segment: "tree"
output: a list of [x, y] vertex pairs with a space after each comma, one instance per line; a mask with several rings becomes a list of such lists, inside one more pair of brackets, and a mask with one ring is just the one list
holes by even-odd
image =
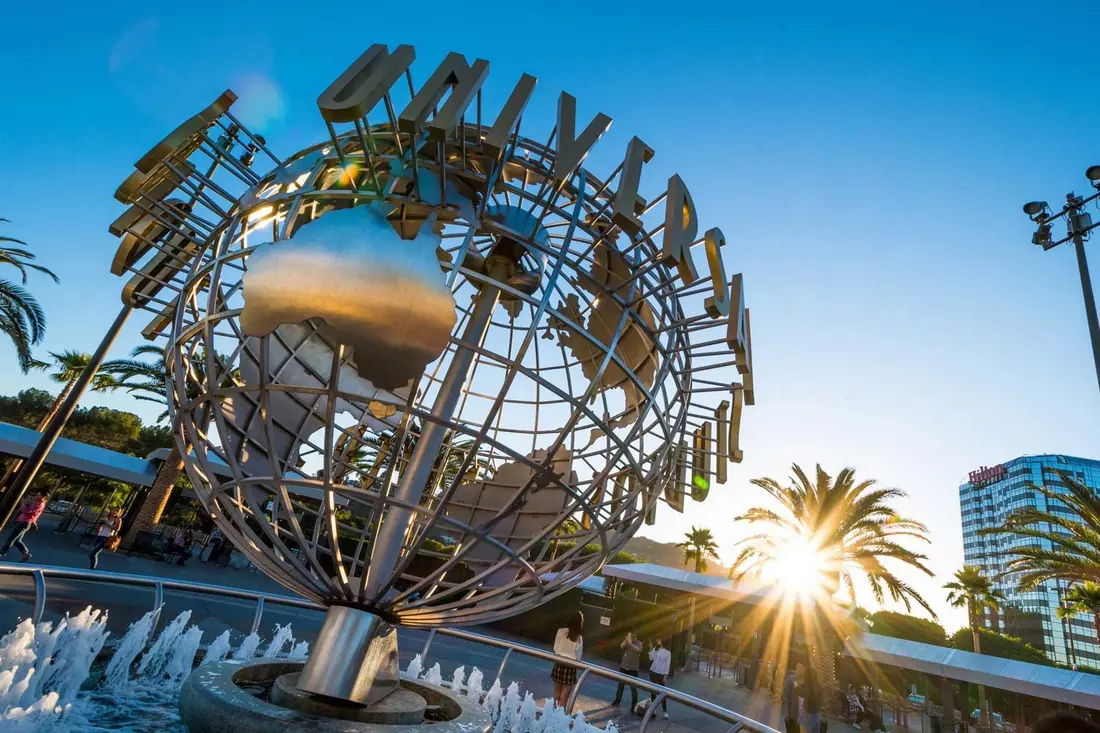
[[[113, 360], [105, 363], [102, 369], [113, 378], [111, 388], [125, 390], [137, 399], [167, 405], [166, 384], [167, 369], [163, 350], [155, 345], [141, 345], [134, 349], [128, 359]], [[172, 492], [183, 469], [182, 455], [173, 440], [170, 452], [159, 468], [152, 485], [135, 504], [133, 514], [124, 519], [123, 542], [130, 546], [139, 532], [159, 523], [168, 505]], [[193, 364], [194, 368], [202, 369], [197, 359]], [[158, 419], [162, 420], [167, 417], [167, 409]]]
[[924, 618], [890, 611], [878, 611], [868, 616], [868, 620], [873, 624], [871, 629], [872, 633], [938, 646], [949, 646], [948, 637], [943, 626], [938, 623]]
[[[48, 423], [57, 412], [61, 405], [70, 394], [75, 384], [91, 360], [90, 354], [70, 350], [58, 353], [50, 352], [51, 362], [36, 362], [35, 366], [44, 369], [51, 370], [48, 376], [51, 380], [64, 385], [61, 391], [54, 399], [52, 404], [35, 426], [38, 431], [43, 431]], [[6, 487], [14, 474], [22, 466], [22, 460], [13, 459], [6, 461], [8, 465], [0, 479], [0, 490]], [[109, 388], [113, 380], [110, 376], [100, 373], [93, 377], [92, 389], [99, 391]]]
[[[37, 257], [26, 249], [9, 245], [27, 246], [24, 241], [0, 235], [0, 264], [14, 267], [21, 274], [21, 285], [0, 277], [0, 331], [11, 338], [21, 370], [24, 374], [37, 364], [31, 354], [31, 347], [41, 342], [46, 328], [45, 314], [35, 297], [22, 286], [27, 284], [29, 269], [46, 274], [56, 282], [60, 281], [52, 271], [31, 261]], [[4, 222], [10, 221], [0, 218]]]
[[[1066, 490], [1065, 494], [1047, 486], [1030, 486], [1045, 497], [1048, 508], [1026, 507], [1011, 514], [1002, 527], [984, 530], [980, 534], [1005, 534], [1027, 541], [1009, 550], [1010, 558], [1005, 572], [1021, 573], [1019, 584], [1022, 590], [1031, 589], [1048, 580], [1100, 583], [1100, 498], [1089, 487], [1062, 471], [1054, 469]], [[1066, 507], [1069, 511], [1046, 511], [1051, 506]]]
[[762, 525], [768, 529], [739, 541], [740, 552], [731, 571], [731, 577], [743, 577], [782, 562], [796, 546], [809, 548], [827, 580], [827, 591], [834, 594], [843, 584], [854, 601], [856, 577], [866, 578], [878, 604], [884, 604], [886, 595], [910, 609], [913, 600], [934, 616], [934, 612], [918, 591], [898, 577], [887, 563], [900, 564], [933, 575], [925, 564], [926, 556], [904, 547], [899, 540], [912, 539], [929, 542], [924, 524], [900, 516], [887, 502], [906, 496], [900, 489], [875, 487], [875, 480], [856, 482], [854, 469], [844, 468], [833, 480], [818, 464], [813, 482], [798, 465], [794, 463], [789, 486], [785, 487], [772, 478], [753, 479], [751, 483], [765, 490], [780, 506], [780, 511], [756, 506], [734, 520], [751, 526]]
[[1070, 618], [1079, 614], [1093, 614], [1094, 620], [1094, 627], [1099, 641], [1100, 639], [1100, 585], [1090, 582], [1085, 582], [1072, 586], [1064, 597], [1065, 605], [1057, 609], [1057, 614], [1060, 619]]
[[823, 684], [831, 685], [835, 680], [835, 634], [829, 623], [845, 624], [832, 613], [831, 597], [844, 585], [854, 606], [856, 601], [855, 578], [864, 578], [881, 606], [887, 594], [910, 610], [913, 600], [936, 616], [919, 592], [896, 575], [891, 565], [908, 566], [932, 576], [925, 564], [926, 557], [903, 546], [900, 541], [912, 539], [928, 542], [926, 526], [901, 516], [888, 502], [906, 496], [897, 488], [875, 488], [875, 480], [856, 481], [854, 469], [844, 467], [834, 479], [817, 464], [815, 477], [812, 481], [798, 464], [794, 464], [788, 487], [771, 478], [752, 479], [753, 484], [765, 490], [779, 505], [779, 510], [755, 506], [734, 520], [763, 530], [738, 542], [740, 551], [729, 574], [737, 578], [794, 563], [814, 565], [824, 579], [821, 609], [830, 622], [821, 626], [815, 645], [814, 663]]
[[[980, 569], [972, 566], [965, 566], [954, 574], [955, 580], [944, 585], [948, 591], [947, 600], [954, 608], [967, 608], [970, 631], [972, 635], [972, 648], [975, 653], [982, 654], [979, 619], [983, 617], [986, 610], [998, 610], [1005, 599], [1003, 592], [994, 588], [989, 580], [982, 575]], [[979, 685], [979, 708], [983, 723], [987, 714], [984, 686]]]
[[[987, 629], [979, 629], [978, 634], [982, 655], [1014, 660], [1046, 666], [1056, 666], [1042, 651], [1018, 638], [1003, 634]], [[951, 635], [951, 646], [964, 651], [974, 651], [974, 636], [968, 628], [962, 627]]]
[[690, 562], [694, 561], [695, 572], [701, 574], [707, 572], [707, 558], [719, 560], [717, 552], [718, 548], [710, 529], [692, 527], [691, 531], [685, 534], [685, 541], [676, 544], [684, 551], [684, 565], [688, 566]]

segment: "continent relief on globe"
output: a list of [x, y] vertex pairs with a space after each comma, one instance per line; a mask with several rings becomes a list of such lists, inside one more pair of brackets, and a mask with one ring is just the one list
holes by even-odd
[[383, 210], [371, 204], [327, 212], [320, 218], [300, 227], [290, 239], [261, 245], [248, 257], [242, 281], [244, 302], [240, 323], [245, 336], [265, 337], [284, 324], [301, 323], [309, 319], [322, 319], [334, 340], [352, 349], [359, 375], [381, 389], [394, 389], [406, 385], [444, 352], [456, 321], [455, 303], [435, 252], [441, 241], [431, 226], [424, 226], [413, 240], [402, 239], [388, 222]]
[[[564, 303], [559, 303], [559, 310], [576, 323], [582, 324], [598, 344], [567, 327], [561, 320], [552, 318], [550, 326], [557, 331], [560, 345], [568, 349], [578, 362], [586, 379], [595, 379], [608, 349], [625, 317], [623, 332], [615, 347], [615, 355], [632, 371], [636, 383], [616, 361], [609, 361], [600, 377], [592, 402], [599, 393], [616, 388], [622, 389], [625, 398], [623, 411], [616, 416], [605, 418], [609, 428], [623, 427], [634, 423], [646, 401], [645, 391], [653, 387], [658, 365], [658, 347], [645, 329], [656, 331], [655, 314], [644, 299], [632, 307], [633, 315], [625, 313], [622, 305], [605, 291], [614, 292], [630, 278], [632, 270], [622, 254], [601, 243], [593, 252], [594, 262], [589, 272], [581, 272], [578, 280], [579, 286], [594, 297], [594, 304], [586, 323], [580, 299], [571, 292]], [[594, 430], [589, 445], [604, 431]], [[629, 292], [618, 291], [619, 296], [628, 298]], [[645, 324], [644, 330], [635, 319]]]

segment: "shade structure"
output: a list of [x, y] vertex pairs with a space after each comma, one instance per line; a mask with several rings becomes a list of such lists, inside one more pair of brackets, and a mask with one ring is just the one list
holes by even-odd
[[869, 633], [863, 633], [848, 640], [846, 646], [848, 652], [853, 658], [881, 665], [888, 665], [1057, 702], [1100, 710], [1100, 676], [1092, 674], [1050, 667]]

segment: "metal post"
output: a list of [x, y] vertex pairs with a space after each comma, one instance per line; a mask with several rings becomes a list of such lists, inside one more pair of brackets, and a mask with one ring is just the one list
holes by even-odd
[[[393, 497], [407, 504], [416, 504], [425, 488], [447, 431], [446, 423], [450, 420], [456, 408], [475, 355], [473, 350], [465, 346], [458, 346], [434, 402], [431, 415], [436, 420], [426, 421], [407, 465], [401, 476], [401, 483]], [[405, 535], [413, 519], [413, 511], [393, 504], [381, 523], [371, 556], [366, 585], [366, 596], [377, 594], [387, 581], [402, 548]], [[462, 337], [464, 342], [480, 345], [488, 329], [493, 311], [499, 299], [500, 289], [487, 281], [478, 294]], [[506, 279], [508, 262], [497, 261], [491, 256], [488, 262], [489, 277], [499, 281]]]
[[1084, 245], [1084, 239], [1081, 234], [1074, 232], [1074, 241], [1087, 317], [1095, 368], [1098, 382], [1100, 387], [1100, 322], [1098, 318], [1097, 311]]
[[29, 487], [37, 476], [47, 456], [69, 420], [83, 394], [102, 364], [109, 349], [118, 335], [132, 310], [132, 306], [124, 305], [92, 356], [87, 366], [75, 382], [71, 391], [48, 424], [44, 427], [38, 443], [23, 463], [11, 484], [0, 498], [0, 531], [4, 528], [11, 519]]

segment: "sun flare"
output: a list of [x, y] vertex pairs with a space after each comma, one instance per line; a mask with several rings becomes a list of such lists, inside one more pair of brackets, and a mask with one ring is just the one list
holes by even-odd
[[785, 541], [777, 550], [772, 567], [776, 581], [790, 594], [808, 597], [813, 596], [821, 596], [825, 591], [824, 574], [826, 567], [826, 560], [818, 547], [806, 538], [797, 536]]

